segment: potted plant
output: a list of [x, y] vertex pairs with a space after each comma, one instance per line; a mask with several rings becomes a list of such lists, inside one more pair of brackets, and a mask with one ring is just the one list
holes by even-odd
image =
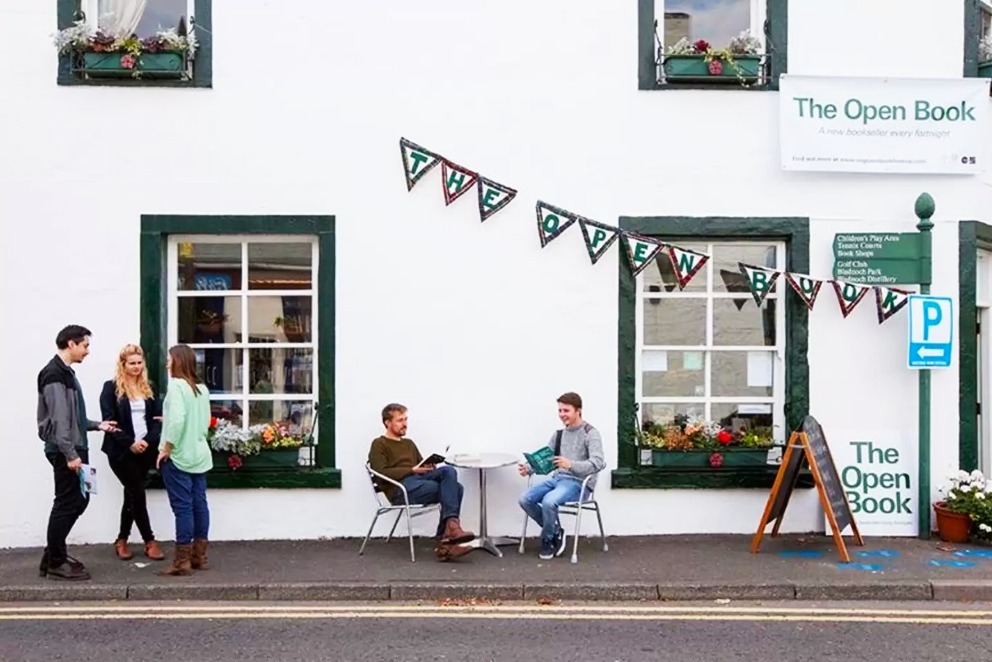
[[946, 490], [941, 487], [940, 492], [946, 492], [945, 499], [932, 504], [935, 512], [938, 535], [946, 542], [955, 543], [967, 543], [976, 522], [986, 525], [978, 530], [980, 534], [992, 534], [992, 493], [992, 484], [988, 483], [982, 473], [978, 470], [971, 472], [959, 471], [949, 476], [949, 486]]
[[746, 30], [731, 40], [727, 47], [718, 49], [713, 47], [706, 41], [701, 39], [693, 42], [684, 37], [665, 51], [662, 63], [666, 83], [694, 82], [713, 83], [732, 83], [736, 81], [746, 86], [758, 82], [761, 78], [763, 57], [760, 41]]
[[196, 328], [199, 333], [204, 336], [215, 336], [222, 332], [224, 323], [229, 317], [226, 313], [220, 313], [206, 309], [201, 309], [196, 318]]
[[992, 31], [979, 42], [979, 56], [978, 73], [979, 77], [992, 78]]
[[193, 32], [186, 34], [185, 25], [181, 24], [179, 31], [173, 29], [160, 31], [149, 37], [140, 40], [136, 35], [125, 37], [116, 37], [92, 28], [84, 18], [55, 34], [55, 44], [60, 54], [70, 56], [73, 71], [89, 78], [109, 77], [116, 78], [158, 78], [187, 80], [191, 78], [190, 62], [194, 59], [198, 43]]
[[260, 453], [265, 455], [258, 460], [268, 466], [289, 467], [298, 466], [300, 457], [299, 449], [304, 445], [304, 437], [301, 433], [295, 432], [293, 427], [286, 421], [275, 422], [260, 424], [250, 427], [248, 431], [251, 436], [258, 441]]
[[234, 471], [243, 465], [244, 458], [258, 453], [261, 448], [261, 443], [257, 436], [252, 434], [241, 426], [237, 425], [226, 419], [211, 417], [207, 438], [208, 442], [212, 450], [224, 456], [226, 465]]
[[651, 449], [651, 465], [660, 467], [709, 468], [752, 466], [765, 466], [768, 461], [768, 451], [774, 443], [771, 428], [742, 429], [735, 431], [726, 428], [720, 424], [678, 414], [671, 423], [661, 424], [645, 421], [639, 434], [639, 445]]

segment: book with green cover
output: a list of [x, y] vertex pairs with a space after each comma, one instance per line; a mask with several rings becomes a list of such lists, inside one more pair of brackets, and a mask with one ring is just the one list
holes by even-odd
[[544, 475], [551, 473], [555, 468], [553, 464], [554, 453], [551, 448], [546, 446], [532, 453], [524, 453], [524, 457], [535, 474]]

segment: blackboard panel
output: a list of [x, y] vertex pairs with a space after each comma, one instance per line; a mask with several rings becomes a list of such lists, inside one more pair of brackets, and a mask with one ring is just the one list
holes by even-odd
[[802, 430], [806, 437], [808, 445], [820, 476], [820, 481], [837, 523], [837, 533], [841, 533], [854, 521], [839, 474], [833, 461], [822, 427], [812, 416], [807, 416], [803, 423]]
[[[784, 515], [785, 511], [801, 470], [805, 462], [805, 453], [802, 447], [796, 442], [788, 459], [788, 465], [783, 464], [779, 470], [782, 479], [779, 485], [771, 511], [766, 523], [772, 523]], [[798, 441], [798, 437], [794, 436], [789, 440], [790, 444]]]

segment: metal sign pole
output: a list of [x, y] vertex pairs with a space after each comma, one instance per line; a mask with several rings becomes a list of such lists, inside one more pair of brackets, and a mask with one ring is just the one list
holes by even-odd
[[[930, 369], [924, 368], [919, 370], [918, 406], [918, 482], [919, 538], [925, 540], [930, 538], [931, 527], [930, 506], [931, 394]], [[935, 211], [935, 202], [928, 193], [922, 193], [916, 200], [915, 211], [919, 221], [916, 227], [920, 234], [920, 292], [924, 295], [929, 295], [932, 278], [932, 230], [934, 226], [931, 219]]]

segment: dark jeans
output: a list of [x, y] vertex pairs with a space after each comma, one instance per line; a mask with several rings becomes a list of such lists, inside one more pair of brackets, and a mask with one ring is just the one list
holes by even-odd
[[209, 510], [206, 495], [206, 474], [191, 474], [177, 468], [169, 459], [163, 463], [160, 470], [166, 489], [171, 507], [175, 517], [176, 545], [189, 545], [195, 540], [207, 540], [209, 532]]
[[123, 503], [121, 511], [118, 539], [128, 540], [132, 530], [132, 526], [135, 522], [145, 543], [155, 540], [147, 509], [145, 486], [147, 475], [154, 463], [156, 456], [154, 449], [150, 448], [138, 455], [130, 452], [125, 455], [110, 460], [110, 467], [124, 488]]
[[[89, 501], [89, 495], [82, 495], [79, 474], [68, 468], [65, 456], [60, 453], [51, 453], [45, 455], [53, 468], [54, 482], [54, 498], [47, 529], [47, 557], [49, 567], [55, 568], [66, 562], [67, 558], [66, 540], [77, 520], [87, 508]], [[77, 452], [84, 463], [88, 463], [88, 451], [77, 448]]]
[[[429, 505], [430, 504], [441, 503], [441, 514], [439, 522], [437, 536], [443, 533], [445, 520], [459, 517], [464, 488], [457, 480], [457, 471], [452, 467], [443, 465], [427, 474], [407, 476], [402, 482], [407, 491], [411, 504]], [[401, 491], [393, 498], [393, 503], [399, 505], [403, 504], [403, 497]]]

